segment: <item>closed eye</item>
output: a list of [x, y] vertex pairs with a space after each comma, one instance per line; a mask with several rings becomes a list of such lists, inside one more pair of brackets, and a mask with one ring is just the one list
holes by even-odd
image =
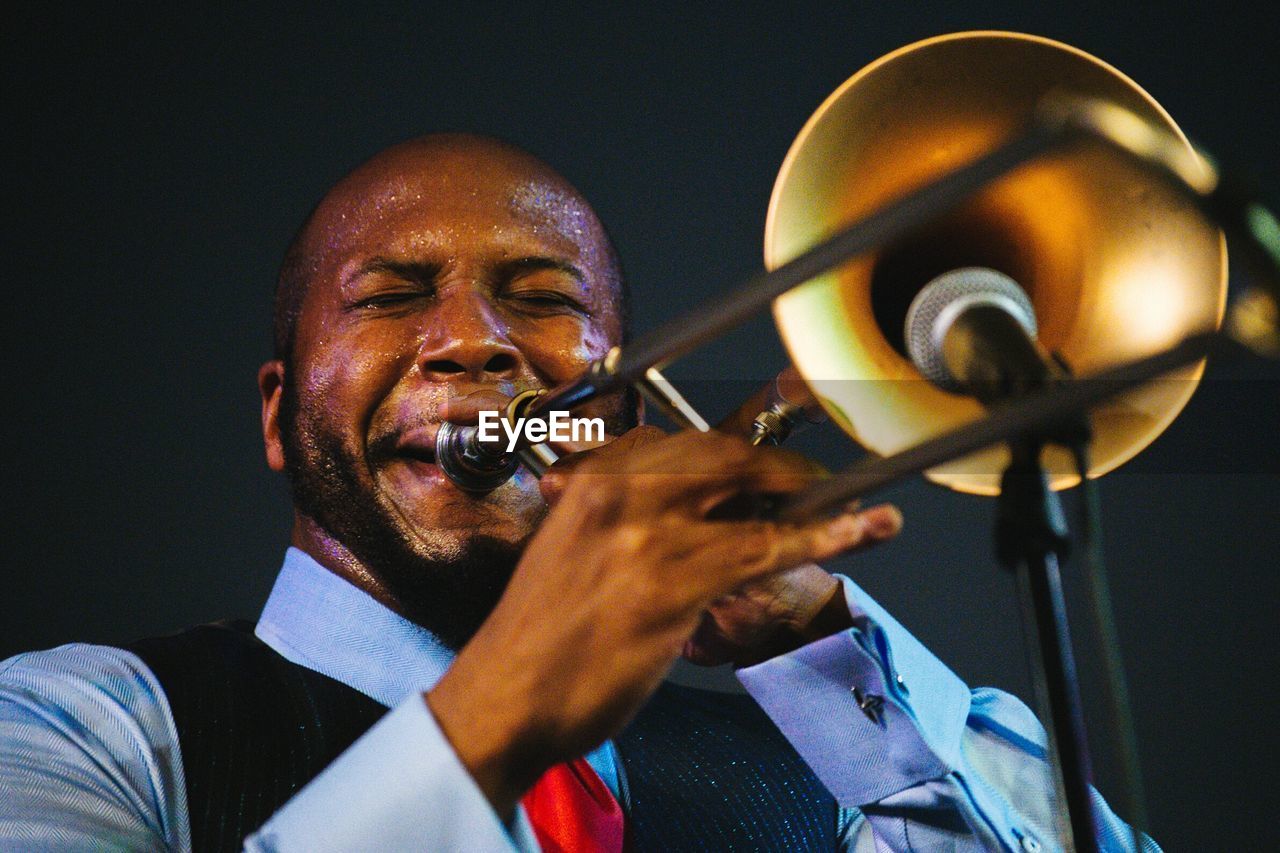
[[550, 312], [561, 311], [567, 309], [579, 314], [588, 314], [587, 309], [577, 299], [556, 291], [543, 291], [523, 290], [508, 293], [507, 297], [525, 307], [532, 309]]
[[570, 311], [585, 316], [590, 316], [590, 311], [579, 294], [588, 293], [585, 274], [577, 266], [563, 259], [539, 256], [525, 256], [501, 263], [495, 270], [495, 279], [502, 295], [523, 310], [552, 316]]
[[359, 300], [353, 303], [351, 307], [358, 309], [373, 309], [397, 307], [418, 299], [424, 298], [428, 295], [421, 291], [404, 291], [376, 294]]
[[528, 303], [564, 305], [575, 307], [582, 307], [578, 301], [562, 293], [551, 291], [521, 291], [510, 294], [511, 298]]

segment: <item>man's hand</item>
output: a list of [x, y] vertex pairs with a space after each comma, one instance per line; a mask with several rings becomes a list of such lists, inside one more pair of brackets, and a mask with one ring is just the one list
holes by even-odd
[[[697, 629], [682, 651], [684, 657], [695, 664], [709, 666], [731, 663], [737, 666], [748, 666], [788, 652], [809, 643], [853, 626], [841, 582], [819, 566], [809, 563], [786, 572], [752, 582], [712, 603], [704, 614]], [[862, 528], [860, 541], [846, 551], [860, 550], [891, 538], [899, 532], [902, 522], [900, 513], [892, 505], [878, 505], [856, 515]]]
[[[709, 667], [729, 663], [745, 667], [784, 654], [802, 645], [851, 627], [849, 608], [838, 580], [817, 565], [810, 563], [754, 581], [714, 601], [703, 614], [698, 627], [682, 648], [682, 656], [695, 664]], [[540, 484], [543, 498], [554, 507], [573, 469], [594, 459], [597, 464], [607, 464], [619, 454], [666, 437], [660, 430], [648, 428], [631, 431], [620, 439], [587, 448], [574, 446], [575, 454], [564, 458], [546, 474]], [[848, 551], [853, 552], [896, 537], [902, 526], [902, 515], [893, 505], [883, 504], [858, 512], [856, 503], [848, 507], [862, 526], [862, 539]], [[724, 432], [735, 425], [722, 423], [716, 430]], [[743, 409], [753, 412], [760, 406], [748, 406]]]
[[644, 426], [544, 477], [544, 491], [554, 506], [528, 546], [498, 606], [426, 700], [460, 758], [500, 815], [509, 814], [525, 790], [550, 766], [581, 755], [621, 729], [654, 690], [678, 655], [689, 650], [708, 612], [735, 660], [786, 626], [804, 633], [831, 605], [834, 580], [811, 565], [874, 541], [866, 518], [853, 512], [801, 524], [719, 517], [711, 511], [732, 497], [797, 492], [821, 477], [820, 469], [801, 457], [774, 449], [756, 448], [718, 433], [666, 435]]

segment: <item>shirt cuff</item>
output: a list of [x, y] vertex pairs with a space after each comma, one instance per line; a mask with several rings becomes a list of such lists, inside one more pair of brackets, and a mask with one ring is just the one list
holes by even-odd
[[404, 700], [283, 806], [246, 844], [246, 851], [378, 851], [466, 849], [539, 851], [538, 842], [521, 806], [509, 826], [503, 824], [461, 762], [431, 714], [422, 695], [415, 693]]
[[867, 805], [931, 779], [943, 778], [961, 763], [961, 739], [969, 712], [970, 689], [852, 580], [839, 576], [855, 627], [736, 673], [739, 679], [843, 808]]

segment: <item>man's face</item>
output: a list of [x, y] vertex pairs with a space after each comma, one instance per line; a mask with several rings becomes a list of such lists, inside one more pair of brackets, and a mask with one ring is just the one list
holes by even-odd
[[429, 454], [449, 400], [483, 390], [509, 396], [529, 388], [550, 387], [576, 377], [620, 338], [618, 294], [606, 241], [593, 214], [566, 184], [521, 157], [499, 148], [391, 151], [355, 173], [323, 205], [313, 227], [319, 261], [302, 304], [281, 414], [285, 454], [299, 507], [366, 563], [414, 556], [427, 563], [458, 561], [478, 542], [517, 550], [529, 537], [544, 511], [534, 479], [524, 471], [488, 495], [465, 494], [447, 480]]

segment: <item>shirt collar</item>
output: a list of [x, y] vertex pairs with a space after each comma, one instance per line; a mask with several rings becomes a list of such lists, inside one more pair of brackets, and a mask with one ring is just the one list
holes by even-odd
[[453, 660], [454, 653], [426, 629], [400, 616], [359, 588], [326, 569], [304, 552], [291, 546], [286, 553], [285, 560], [254, 632], [259, 638], [286, 659], [336, 680], [391, 708], [412, 693], [422, 693], [434, 686]]

